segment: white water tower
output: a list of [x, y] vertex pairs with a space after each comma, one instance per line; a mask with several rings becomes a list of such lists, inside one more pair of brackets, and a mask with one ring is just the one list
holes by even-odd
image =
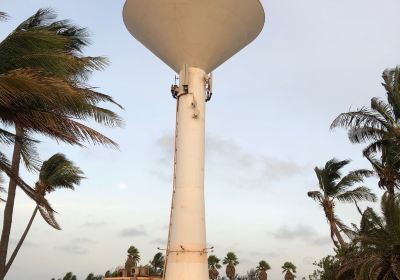
[[263, 8], [259, 0], [126, 0], [123, 12], [124, 23], [131, 34], [147, 48], [179, 74], [180, 86], [172, 90], [177, 102], [174, 172], [174, 179], [165, 273], [165, 280], [208, 280], [208, 274], [204, 202], [204, 155], [205, 133], [205, 103], [210, 90], [210, 73], [256, 38], [263, 28], [265, 17]]

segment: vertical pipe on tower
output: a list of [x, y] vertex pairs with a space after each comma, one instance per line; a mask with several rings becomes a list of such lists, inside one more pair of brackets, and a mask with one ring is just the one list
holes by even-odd
[[[205, 214], [204, 199], [204, 157], [205, 135], [205, 72], [201, 69], [190, 66], [187, 70], [183, 69], [180, 73], [180, 91], [178, 99], [175, 149], [176, 155], [174, 182], [173, 204], [171, 210], [171, 216], [165, 276], [165, 280], [208, 280], [208, 274], [206, 244]], [[188, 75], [188, 91], [184, 92], [184, 81], [183, 77]]]

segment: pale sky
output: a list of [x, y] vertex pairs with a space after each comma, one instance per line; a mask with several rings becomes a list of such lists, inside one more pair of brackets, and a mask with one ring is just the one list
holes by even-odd
[[[349, 169], [370, 167], [361, 155], [361, 146], [349, 144], [344, 130], [330, 131], [328, 126], [339, 113], [368, 104], [371, 97], [385, 95], [380, 83], [382, 70], [400, 63], [400, 38], [398, 34], [400, 2], [393, 0], [262, 0], [267, 16], [264, 30], [254, 42], [215, 71], [213, 99], [207, 105], [207, 139], [205, 188], [206, 197], [207, 242], [216, 248], [214, 253], [221, 258], [229, 251], [237, 252], [240, 262], [237, 269], [241, 275], [264, 259], [271, 264], [270, 279], [283, 279], [280, 268], [284, 261], [292, 261], [298, 268], [299, 278], [312, 272], [312, 262], [332, 252], [328, 226], [321, 210], [305, 193], [317, 187], [313, 167], [322, 165], [332, 157], [353, 159]], [[20, 22], [42, 7], [53, 7], [61, 19], [70, 18], [75, 23], [90, 29], [94, 45], [85, 50], [87, 55], [105, 55], [113, 62], [106, 70], [93, 76], [90, 84], [111, 95], [126, 108], [124, 112], [114, 108], [124, 119], [127, 125], [122, 129], [99, 129], [120, 144], [120, 151], [97, 147], [79, 148], [57, 143], [43, 138], [39, 150], [43, 161], [56, 152], [63, 152], [83, 170], [88, 178], [74, 191], [59, 191], [48, 198], [58, 213], [57, 218], [63, 229], [57, 233], [38, 217], [7, 278], [11, 280], [42, 280], [60, 277], [71, 270], [83, 279], [91, 272], [102, 274], [107, 270], [124, 263], [128, 246], [133, 245], [140, 249], [143, 265], [157, 252], [157, 247], [165, 247], [172, 185], [172, 142], [175, 120], [175, 101], [168, 92], [175, 73], [129, 35], [122, 21], [123, 0], [68, 0], [0, 0], [0, 9], [11, 16], [10, 21], [0, 23], [1, 40]], [[12, 235], [13, 245], [22, 232], [35, 206], [20, 190], [17, 195]], [[360, 222], [353, 205], [338, 205], [338, 214], [347, 224]], [[33, 184], [38, 176], [23, 171], [24, 179]], [[367, 184], [379, 193], [374, 179]]]

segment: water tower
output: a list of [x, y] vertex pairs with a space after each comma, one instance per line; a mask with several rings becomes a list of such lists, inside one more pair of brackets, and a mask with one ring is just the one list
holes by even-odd
[[173, 190], [167, 249], [166, 267], [164, 276], [166, 280], [208, 280], [204, 201], [204, 155], [205, 133], [205, 103], [211, 96], [211, 72], [255, 39], [262, 30], [265, 19], [264, 11], [259, 0], [126, 0], [123, 12], [124, 23], [131, 34], [147, 48], [179, 74], [179, 86], [171, 87], [172, 94], [177, 100]]

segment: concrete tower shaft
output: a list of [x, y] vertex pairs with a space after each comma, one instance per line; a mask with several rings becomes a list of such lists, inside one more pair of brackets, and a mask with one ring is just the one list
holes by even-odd
[[171, 210], [170, 228], [168, 241], [165, 279], [170, 280], [181, 279], [208, 280], [206, 241], [204, 195], [204, 158], [205, 136], [205, 83], [206, 73], [201, 69], [190, 67], [180, 71], [180, 89], [177, 99], [177, 117], [175, 141], [175, 166], [173, 199]]
[[124, 23], [131, 34], [140, 42], [176, 72], [180, 74], [180, 86], [176, 95], [177, 103], [173, 198], [172, 202], [165, 272], [165, 280], [208, 280], [204, 194], [204, 159], [205, 137], [205, 103], [206, 99], [205, 84], [206, 75], [211, 72], [242, 49], [257, 37], [263, 28], [265, 16], [260, 0], [126, 0], [123, 13]]

